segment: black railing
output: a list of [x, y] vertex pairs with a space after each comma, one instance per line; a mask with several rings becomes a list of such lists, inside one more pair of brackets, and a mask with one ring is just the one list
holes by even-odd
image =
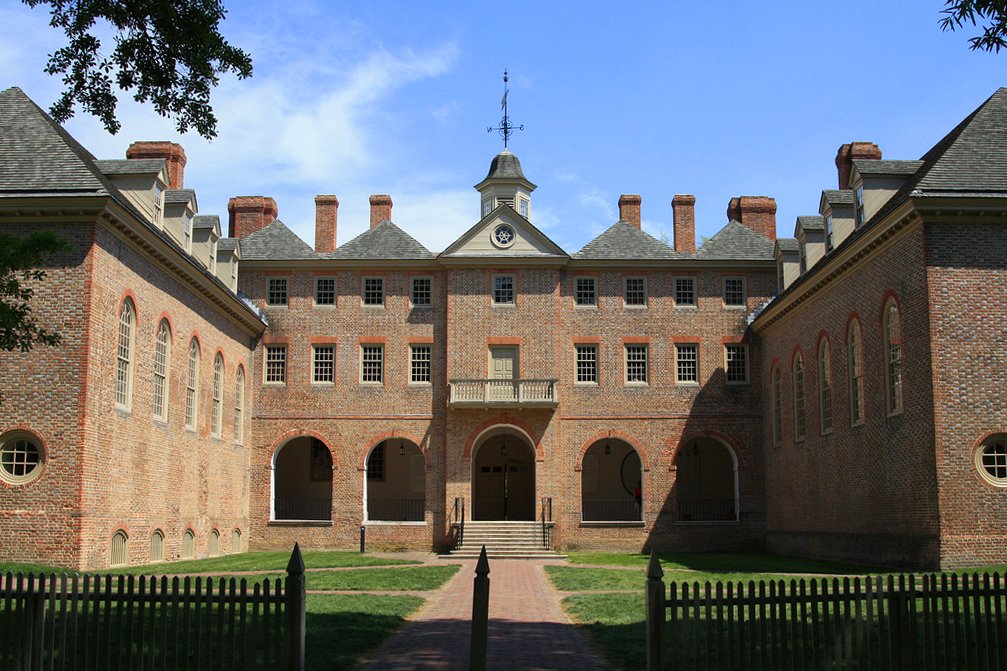
[[737, 509], [735, 499], [714, 499], [710, 498], [692, 499], [686, 499], [678, 498], [677, 503], [677, 521], [737, 521]]
[[324, 521], [331, 520], [332, 498], [308, 497], [283, 497], [277, 496], [274, 502], [274, 520], [301, 520]]
[[455, 497], [452, 516], [452, 525], [457, 526], [458, 530], [456, 538], [456, 547], [461, 546], [463, 542], [465, 519], [465, 499], [461, 497]]
[[552, 521], [552, 497], [542, 497], [541, 519], [542, 539], [543, 547], [549, 547], [548, 530], [548, 526]]
[[582, 521], [625, 522], [638, 522], [642, 520], [640, 506], [633, 498], [625, 498], [621, 499], [585, 499], [582, 503]]
[[369, 521], [415, 521], [420, 522], [424, 521], [425, 507], [425, 499], [420, 498], [416, 499], [369, 499], [367, 510]]

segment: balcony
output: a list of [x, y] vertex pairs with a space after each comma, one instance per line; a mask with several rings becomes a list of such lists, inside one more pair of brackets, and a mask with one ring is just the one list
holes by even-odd
[[541, 408], [555, 408], [557, 404], [557, 379], [479, 379], [475, 380], [450, 380], [450, 406], [457, 407], [489, 408], [500, 407]]

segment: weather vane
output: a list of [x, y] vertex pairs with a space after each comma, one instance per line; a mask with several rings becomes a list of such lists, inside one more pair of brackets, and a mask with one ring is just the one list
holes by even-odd
[[501, 104], [501, 108], [503, 112], [503, 117], [500, 123], [497, 127], [488, 127], [487, 132], [497, 131], [503, 139], [504, 143], [504, 149], [508, 149], [508, 141], [512, 134], [517, 130], [523, 130], [525, 126], [521, 125], [514, 126], [510, 121], [508, 113], [508, 94], [509, 90], [507, 85], [509, 80], [506, 68], [503, 76], [504, 86], [504, 92]]

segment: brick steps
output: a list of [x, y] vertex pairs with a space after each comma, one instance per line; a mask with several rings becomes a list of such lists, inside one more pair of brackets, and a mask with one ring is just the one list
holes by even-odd
[[488, 558], [527, 559], [553, 559], [566, 557], [555, 552], [542, 542], [542, 523], [533, 521], [521, 522], [494, 521], [490, 522], [474, 521], [465, 523], [463, 542], [459, 547], [440, 557], [458, 559], [471, 559], [478, 558], [482, 547], [486, 546]]

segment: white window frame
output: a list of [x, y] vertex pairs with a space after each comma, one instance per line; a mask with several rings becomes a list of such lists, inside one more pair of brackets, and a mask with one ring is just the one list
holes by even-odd
[[165, 189], [159, 180], [156, 179], [152, 187], [153, 205], [153, 223], [158, 228], [163, 228], [164, 198]]
[[[433, 278], [430, 276], [415, 276], [410, 278], [410, 304], [413, 309], [431, 309], [433, 306]], [[417, 302], [416, 297], [421, 294], [426, 293], [426, 302]], [[417, 290], [417, 282], [427, 282], [426, 289], [421, 289]]]
[[[596, 277], [574, 277], [574, 304], [576, 308], [584, 309], [597, 308], [598, 304], [598, 295], [597, 290], [598, 282]], [[590, 283], [590, 289], [581, 289], [581, 282]], [[590, 299], [581, 300], [582, 295]]]
[[[289, 277], [266, 277], [266, 305], [272, 307], [284, 307], [289, 305], [289, 289], [290, 285]], [[276, 283], [276, 287], [274, 291], [274, 283]], [[282, 282], [282, 289], [279, 287]]]
[[[628, 276], [623, 278], [623, 297], [624, 307], [631, 309], [643, 309], [647, 308], [649, 299], [647, 277], [641, 276]], [[640, 281], [640, 289], [630, 289], [630, 281], [635, 282]], [[642, 297], [642, 301], [637, 303], [637, 297], [638, 293]], [[630, 301], [631, 292], [633, 296], [633, 302]]]
[[224, 364], [222, 355], [218, 352], [214, 359], [211, 410], [211, 437], [220, 439], [222, 432], [222, 420], [223, 384]]
[[[361, 279], [361, 305], [366, 308], [372, 308], [376, 309], [385, 307], [385, 278], [382, 276], [363, 276]], [[369, 283], [371, 283], [371, 287], [367, 288]]]
[[834, 224], [832, 214], [827, 214], [824, 219], [825, 232], [826, 238], [825, 242], [826, 252], [830, 252], [834, 247]]
[[818, 361], [819, 393], [819, 409], [820, 429], [822, 436], [833, 432], [833, 404], [831, 360], [831, 347], [828, 339], [822, 338], [819, 344]]
[[797, 354], [793, 359], [792, 368], [792, 374], [794, 390], [794, 421], [795, 442], [804, 442], [806, 435], [805, 392], [805, 378], [803, 362], [803, 358], [801, 354]]
[[201, 349], [197, 339], [193, 337], [190, 341], [190, 345], [188, 353], [188, 365], [186, 387], [185, 428], [190, 431], [196, 431], [198, 424], [198, 402], [199, 370], [201, 355]]
[[[516, 304], [516, 276], [511, 273], [503, 273], [492, 275], [491, 299], [493, 307], [514, 307]], [[498, 282], [507, 280], [511, 283], [509, 289], [498, 286]], [[509, 292], [509, 300], [498, 300], [498, 298], [507, 298], [507, 292]]]
[[[700, 382], [700, 343], [675, 343], [675, 376], [676, 384], [683, 385], [691, 385], [698, 386]], [[694, 380], [686, 376], [683, 377], [683, 364], [688, 364], [692, 364]], [[691, 349], [693, 353], [693, 357], [691, 360], [684, 355], [686, 349]]]
[[861, 227], [865, 222], [865, 206], [864, 189], [863, 184], [860, 184], [855, 187], [854, 192], [855, 218], [855, 228]]
[[[724, 360], [725, 380], [728, 385], [747, 385], [750, 381], [750, 376], [749, 349], [747, 344], [739, 343], [728, 343], [724, 345]], [[731, 379], [731, 363], [733, 360], [731, 354], [732, 351], [740, 353], [744, 366], [742, 379]]]
[[980, 477], [989, 484], [1000, 488], [1007, 488], [1007, 436], [1000, 434], [996, 434], [986, 437], [976, 448], [974, 454], [974, 464]]
[[263, 384], [270, 386], [282, 386], [286, 384], [286, 378], [288, 370], [288, 347], [284, 344], [269, 344], [264, 346], [263, 351]]
[[[681, 308], [696, 309], [698, 306], [698, 293], [696, 276], [674, 276], [672, 279], [672, 295], [675, 308]], [[690, 284], [691, 301], [685, 302], [679, 300], [679, 282], [684, 282]]]
[[243, 442], [244, 431], [243, 418], [244, 413], [245, 379], [244, 367], [239, 365], [236, 373], [235, 384], [234, 428], [234, 442], [240, 446]]
[[167, 422], [168, 417], [172, 339], [170, 325], [166, 319], [162, 319], [159, 323], [155, 344], [155, 351], [153, 371], [153, 386], [152, 395], [154, 419], [163, 422]]
[[[329, 343], [321, 343], [312, 345], [312, 360], [311, 383], [317, 385], [333, 385], [335, 381], [335, 366], [336, 348], [335, 344]], [[328, 368], [328, 379], [325, 379], [325, 369]], [[322, 379], [318, 379], [320, 371], [322, 374]], [[320, 358], [320, 354], [328, 359]]]
[[218, 244], [216, 240], [211, 240], [210, 244], [209, 261], [209, 272], [212, 274], [216, 274], [217, 266], [217, 246]]
[[576, 343], [575, 348], [574, 371], [574, 385], [595, 386], [599, 385], [599, 345], [590, 343]]
[[850, 426], [859, 426], [865, 423], [865, 373], [864, 369], [862, 335], [858, 319], [853, 319], [850, 323], [847, 338], [847, 358], [849, 384]]
[[[313, 303], [315, 307], [326, 308], [333, 308], [337, 306], [338, 301], [337, 278], [333, 276], [322, 276], [314, 278], [313, 287]], [[332, 282], [331, 292], [332, 296], [332, 303], [323, 303], [319, 302], [320, 289], [318, 285], [322, 282]]]
[[410, 385], [430, 386], [432, 383], [432, 345], [428, 343], [409, 344], [410, 364]]
[[[628, 386], [645, 386], [649, 385], [649, 345], [645, 343], [626, 343], [624, 346], [624, 383]], [[630, 369], [636, 367], [642, 362], [643, 366], [643, 379], [631, 379]], [[642, 358], [632, 359], [633, 356], [640, 357], [642, 352]]]
[[[726, 309], [745, 309], [747, 305], [747, 279], [743, 276], [727, 276], [723, 278], [722, 288], [723, 286], [723, 304]], [[737, 292], [729, 291], [728, 282], [739, 282], [741, 286], [740, 293], [740, 302], [728, 302], [729, 295], [733, 296]]]
[[[360, 346], [359, 354], [360, 372], [359, 383], [365, 385], [380, 386], [384, 384], [384, 345], [377, 343], [367, 343]], [[366, 379], [367, 377], [375, 378], [377, 379]]]
[[136, 310], [132, 300], [128, 297], [123, 299], [120, 309], [118, 328], [116, 363], [115, 398], [116, 407], [121, 410], [127, 411], [131, 409], [133, 386], [136, 332]]
[[191, 213], [185, 212], [183, 215], [183, 245], [185, 252], [191, 254], [193, 217]]
[[[901, 312], [897, 303], [892, 297], [886, 301], [884, 308], [883, 327], [883, 344], [884, 380], [887, 417], [903, 413], [904, 364], [903, 359], [904, 345], [902, 337]], [[894, 328], [891, 321], [893, 313], [896, 319]]]

